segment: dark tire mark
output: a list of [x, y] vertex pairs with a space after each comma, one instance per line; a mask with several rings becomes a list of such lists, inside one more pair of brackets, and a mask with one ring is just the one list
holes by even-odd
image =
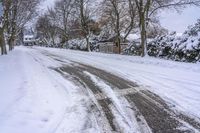
[[143, 93], [152, 99], [158, 102], [159, 102], [160, 106], [161, 104], [163, 108], [169, 112], [170, 112], [176, 117], [182, 120], [183, 121], [187, 122], [188, 123], [195, 128], [200, 131], [200, 123], [198, 122], [193, 118], [191, 118], [185, 114], [181, 113], [177, 111], [175, 111], [169, 108], [171, 107], [169, 106], [174, 107], [174, 105], [170, 105], [166, 104], [164, 100], [159, 97], [158, 95], [154, 94], [147, 90], [146, 92], [146, 90], [141, 92]]
[[155, 104], [141, 96], [141, 95], [137, 93], [135, 94], [126, 96], [128, 100], [131, 104], [132, 101], [134, 104], [138, 109], [147, 122], [149, 126], [152, 130], [152, 132], [159, 133], [179, 133], [183, 132], [179, 130], [178, 131], [177, 127], [181, 126], [181, 123], [179, 122], [169, 114], [163, 109], [162, 109]]
[[84, 69], [84, 70], [89, 72], [95, 75], [111, 84], [115, 86], [116, 88], [121, 89], [126, 89], [132, 87], [138, 87], [138, 85], [136, 83], [132, 82], [129, 81], [117, 76], [113, 74], [97, 68], [90, 66], [82, 64], [79, 63], [79, 66], [76, 66], [80, 68], [80, 69]]
[[[193, 127], [200, 131], [200, 123], [195, 120], [195, 119], [191, 118], [188, 116], [178, 112], [173, 111], [170, 107], [170, 106], [174, 107], [174, 105], [169, 105], [170, 103], [167, 104], [162, 98], [148, 90], [141, 90], [140, 93], [137, 93], [133, 95], [131, 94], [125, 97], [127, 98], [129, 102], [133, 102], [144, 117], [151, 129], [161, 133], [168, 132], [178, 132], [176, 133], [183, 132], [192, 132], [191, 130], [187, 130], [183, 131], [178, 129], [179, 127], [183, 127], [183, 124], [177, 119], [179, 119], [187, 123]], [[107, 72], [94, 67], [78, 63], [80, 64], [80, 66], [76, 66], [81, 69], [85, 69], [89, 72], [95, 75], [108, 82], [119, 89], [124, 89], [129, 87], [133, 88], [138, 86], [137, 84]], [[146, 97], [148, 98], [146, 100], [145, 96]], [[160, 105], [158, 107], [157, 103], [158, 104]], [[149, 109], [149, 113], [147, 113], [148, 111]], [[159, 127], [159, 123], [161, 124]]]
[[77, 78], [79, 78], [79, 82], [82, 83], [86, 84], [88, 88], [92, 89], [91, 90], [94, 94], [101, 93], [102, 93], [100, 89], [92, 82], [88, 76], [84, 75], [82, 70], [78, 68], [69, 66], [64, 67], [60, 68], [60, 70], [66, 72], [71, 75]]
[[195, 120], [194, 118], [190, 118], [190, 117], [182, 113], [178, 113], [177, 116], [178, 118], [188, 123], [198, 130], [200, 131], [200, 123]]
[[102, 100], [98, 100], [98, 101], [102, 108], [106, 116], [107, 120], [108, 120], [110, 125], [112, 129], [112, 130], [116, 132], [117, 130], [117, 128], [113, 122], [114, 118], [114, 117], [111, 110], [110, 111], [109, 105], [112, 104], [112, 101], [108, 99], [104, 99]]
[[[193, 130], [189, 130], [185, 128], [183, 129], [184, 126], [183, 123], [179, 121], [181, 120], [187, 123], [195, 128], [199, 131], [200, 131], [200, 123], [198, 122], [194, 119], [188, 116], [178, 112], [176, 112], [170, 108], [169, 104], [168, 104], [161, 98], [157, 95], [147, 90], [138, 90], [140, 91], [134, 94], [129, 94], [124, 97], [135, 107], [132, 108], [136, 107], [139, 112], [138, 112], [136, 117], [139, 122], [140, 120], [138, 115], [142, 115], [153, 132], [158, 133], [180, 133], [184, 132], [188, 133], [190, 132], [194, 132]], [[84, 76], [83, 71], [87, 71], [97, 76], [103, 80], [107, 82], [113, 86], [119, 89], [124, 89], [137, 87], [139, 86], [135, 83], [131, 81], [122, 78], [110, 73], [91, 66], [75, 62], [76, 66], [67, 66], [60, 68], [62, 72], [63, 71], [80, 78], [81, 81], [85, 83], [88, 87], [90, 89], [91, 89], [94, 94], [101, 93], [99, 88], [86, 76]], [[102, 100], [98, 100], [99, 104], [101, 105], [103, 110], [112, 129], [115, 131], [117, 130], [117, 126], [113, 123], [114, 117], [109, 107], [110, 102], [108, 102], [112, 100], [108, 100], [104, 99]]]
[[[67, 76], [62, 72], [65, 72], [69, 74], [73, 77], [73, 79], [72, 81], [76, 83], [77, 85], [77, 83], [85, 88], [87, 88], [91, 90], [93, 94], [97, 94], [102, 93], [100, 89], [100, 88], [93, 83], [89, 77], [84, 75], [83, 71], [86, 71], [79, 68], [72, 66], [67, 66], [60, 68], [55, 69], [53, 69], [61, 74], [66, 78], [65, 76]], [[104, 99], [100, 100], [96, 99], [99, 104], [100, 105], [111, 128], [113, 132], [120, 132], [117, 130], [117, 126], [113, 123], [114, 117], [111, 110], [109, 106], [113, 106], [112, 101], [107, 98], [108, 99]], [[90, 106], [93, 108], [94, 108], [95, 105], [94, 104]], [[93, 110], [101, 112], [99, 111], [101, 110], [94, 109]], [[96, 117], [103, 117], [100, 115]]]

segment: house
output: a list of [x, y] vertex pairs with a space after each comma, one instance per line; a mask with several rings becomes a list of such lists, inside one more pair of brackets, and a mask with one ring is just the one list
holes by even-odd
[[[98, 44], [99, 48], [99, 52], [108, 53], [113, 53], [117, 54], [119, 53], [119, 49], [116, 44], [115, 41], [115, 37], [111, 37], [113, 38], [110, 38], [107, 40], [100, 41]], [[122, 42], [120, 43], [121, 51], [121, 52], [128, 47], [128, 43], [129, 44], [127, 40], [125, 40], [122, 44]], [[120, 39], [121, 40], [123, 40], [122, 36]]]
[[35, 45], [36, 42], [35, 37], [34, 35], [24, 35], [23, 40], [25, 46], [31, 46]]
[[[108, 53], [113, 53], [118, 54], [119, 53], [119, 49], [116, 45], [115, 43], [111, 42], [101, 42], [103, 43], [98, 43], [99, 47], [99, 52]], [[126, 49], [128, 47], [128, 43], [120, 43], [121, 48], [121, 52], [125, 50], [123, 49]]]
[[26, 30], [25, 32], [24, 30], [23, 41], [24, 45], [27, 46], [32, 46], [36, 44], [36, 37], [33, 31], [34, 30]]

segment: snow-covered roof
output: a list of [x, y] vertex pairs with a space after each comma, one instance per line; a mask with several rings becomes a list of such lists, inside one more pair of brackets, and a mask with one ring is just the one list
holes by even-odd
[[24, 35], [24, 38], [34, 38], [34, 35]]
[[[137, 34], [130, 34], [127, 36], [127, 40], [131, 42], [140, 38], [141, 37]], [[122, 34], [123, 38], [125, 35], [126, 34]]]

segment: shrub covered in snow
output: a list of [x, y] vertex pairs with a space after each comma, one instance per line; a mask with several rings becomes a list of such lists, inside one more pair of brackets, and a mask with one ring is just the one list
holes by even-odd
[[[174, 60], [178, 61], [189, 62], [195, 62], [200, 61], [200, 20], [198, 20], [196, 24], [194, 26], [190, 26], [183, 34], [182, 36], [177, 36], [175, 31], [167, 35], [159, 36], [158, 36], [154, 39], [150, 41], [148, 41], [147, 50], [149, 56], [159, 57], [162, 58]], [[125, 52], [130, 54], [130, 53], [134, 55], [140, 55], [141, 53], [141, 49], [138, 45], [132, 44]]]
[[177, 37], [175, 33], [167, 35], [168, 36], [161, 36], [156, 38], [148, 44], [148, 53], [150, 56], [166, 58], [166, 59], [170, 59], [178, 61], [191, 62], [196, 62], [200, 60], [200, 38], [199, 33], [195, 35], [189, 34], [188, 33], [190, 32], [185, 32], [181, 37]]
[[142, 51], [142, 48], [139, 41], [132, 41], [129, 45], [123, 52], [123, 54], [125, 54], [137, 56], [141, 55]]
[[72, 39], [68, 41], [68, 48], [71, 49], [83, 50], [86, 51], [87, 49], [87, 44], [85, 39], [80, 39], [76, 38], [78, 39]]
[[[85, 38], [80, 39], [78, 38], [74, 39], [72, 39], [68, 41], [67, 49], [68, 48], [70, 49], [83, 50], [83, 51], [87, 50], [87, 43]], [[99, 39], [98, 36], [93, 35], [89, 38], [89, 42], [91, 51], [97, 51], [98, 53], [99, 49], [99, 47], [97, 43], [98, 41], [99, 43]]]

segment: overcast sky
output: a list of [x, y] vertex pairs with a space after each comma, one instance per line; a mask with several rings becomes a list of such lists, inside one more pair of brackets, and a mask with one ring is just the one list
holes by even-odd
[[[194, 7], [189, 7], [185, 9], [184, 9], [181, 14], [174, 11], [166, 10], [161, 13], [160, 17], [161, 25], [166, 28], [170, 31], [177, 31], [177, 33], [183, 33], [189, 25], [191, 25], [195, 23], [198, 18], [200, 19], [200, 8]], [[52, 6], [55, 0], [46, 0], [46, 2], [45, 2], [41, 5], [41, 9], [46, 10], [48, 6]]]
[[189, 25], [193, 25], [197, 20], [198, 19], [200, 19], [200, 8], [196, 7], [189, 7], [185, 9], [184, 9], [181, 14], [174, 11], [167, 10], [163, 11], [163, 14], [162, 12], [160, 17], [161, 23], [161, 25], [166, 28], [170, 30], [171, 31], [177, 31], [179, 33], [183, 33], [185, 30]]
[[46, 0], [42, 3], [41, 4], [40, 8], [42, 11], [43, 12], [49, 7], [53, 6], [55, 1], [57, 0]]

